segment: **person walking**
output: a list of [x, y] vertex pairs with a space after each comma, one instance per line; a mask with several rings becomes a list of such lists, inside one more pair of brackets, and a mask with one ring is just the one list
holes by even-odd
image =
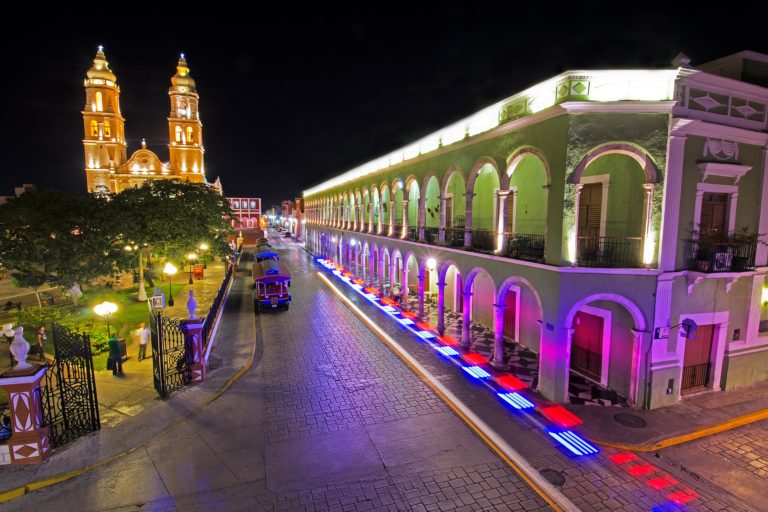
[[37, 341], [37, 352], [40, 360], [45, 362], [45, 353], [44, 346], [47, 339], [47, 335], [45, 331], [45, 327], [41, 326], [38, 330], [36, 335]]
[[118, 339], [113, 337], [109, 339], [108, 343], [109, 351], [109, 357], [112, 362], [112, 369], [113, 375], [123, 376], [122, 365], [122, 359], [120, 347]]
[[136, 337], [138, 344], [138, 361], [142, 361], [146, 356], [146, 349], [149, 342], [151, 333], [149, 327], [146, 327], [145, 322], [141, 322], [136, 332]]

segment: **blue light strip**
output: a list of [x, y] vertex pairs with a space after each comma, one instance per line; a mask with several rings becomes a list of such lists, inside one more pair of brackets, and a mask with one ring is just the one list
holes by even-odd
[[422, 330], [418, 331], [417, 332], [417, 333], [421, 338], [426, 339], [431, 339], [435, 338], [434, 334], [428, 331]]
[[389, 313], [396, 313], [398, 312], [396, 308], [392, 306], [386, 305], [380, 307], [385, 311]]
[[437, 351], [446, 356], [455, 356], [459, 355], [459, 352], [452, 348], [453, 347], [443, 346], [437, 346], [436, 349]]
[[413, 320], [412, 320], [408, 318], [401, 318], [397, 320], [404, 325], [412, 325], [414, 324]]
[[482, 379], [492, 377], [489, 373], [480, 367], [478, 366], [462, 366], [463, 370], [465, 371], [475, 378]]
[[597, 448], [590, 444], [573, 432], [569, 430], [561, 432], [548, 432], [548, 434], [574, 454], [580, 456], [594, 454], [598, 453]]
[[498, 393], [497, 395], [506, 402], [518, 410], [529, 409], [534, 408], [534, 404], [518, 393], [514, 392], [509, 393]]

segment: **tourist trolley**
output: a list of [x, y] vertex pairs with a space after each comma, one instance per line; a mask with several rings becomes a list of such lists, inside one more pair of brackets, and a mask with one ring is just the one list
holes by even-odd
[[291, 276], [289, 272], [279, 260], [270, 258], [265, 258], [258, 261], [255, 254], [252, 269], [254, 284], [254, 289], [253, 300], [255, 312], [259, 312], [264, 309], [276, 309], [280, 307], [287, 310], [292, 299], [288, 291], [290, 286]]

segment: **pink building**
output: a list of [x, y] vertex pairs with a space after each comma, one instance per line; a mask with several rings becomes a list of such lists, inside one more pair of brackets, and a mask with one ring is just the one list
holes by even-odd
[[261, 215], [261, 198], [228, 198], [231, 207], [235, 215], [234, 216], [240, 223], [233, 223], [233, 227], [251, 228], [255, 228], [259, 227], [259, 222]]

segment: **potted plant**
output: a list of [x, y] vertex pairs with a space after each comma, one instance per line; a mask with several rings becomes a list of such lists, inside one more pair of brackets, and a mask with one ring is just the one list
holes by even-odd
[[731, 270], [735, 272], [740, 272], [746, 270], [750, 263], [750, 259], [754, 260], [754, 253], [758, 243], [765, 245], [768, 244], [765, 240], [760, 239], [762, 235], [750, 230], [745, 225], [730, 237], [734, 245], [734, 253]]

